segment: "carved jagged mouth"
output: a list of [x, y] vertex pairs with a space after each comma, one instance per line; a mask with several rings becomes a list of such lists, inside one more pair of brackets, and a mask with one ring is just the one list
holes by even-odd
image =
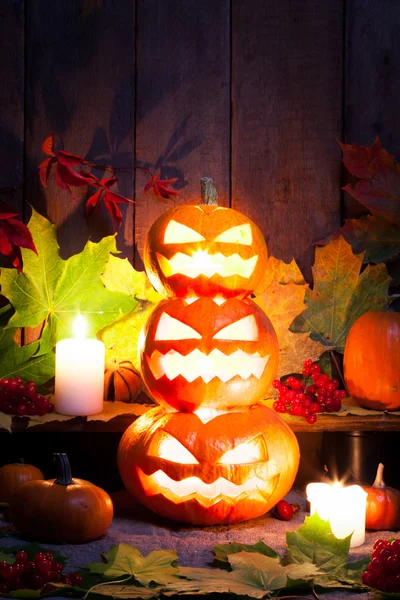
[[164, 375], [171, 381], [180, 375], [190, 382], [200, 377], [206, 384], [216, 377], [225, 383], [237, 375], [245, 380], [252, 376], [260, 379], [268, 362], [270, 355], [261, 357], [258, 352], [249, 355], [241, 350], [237, 350], [228, 356], [217, 349], [212, 350], [208, 355], [197, 349], [184, 356], [175, 350], [171, 350], [166, 354], [162, 354], [157, 350], [152, 353], [151, 357], [146, 357], [153, 376], [158, 380]]
[[252, 274], [254, 270], [258, 259], [258, 254], [248, 259], [242, 259], [238, 254], [234, 254], [227, 257], [220, 253], [213, 254], [209, 254], [205, 251], [198, 251], [190, 255], [179, 252], [174, 255], [170, 260], [159, 253], [156, 253], [160, 267], [165, 276], [169, 277], [175, 274], [181, 274], [193, 279], [201, 275], [210, 278], [217, 274], [223, 277], [236, 276], [240, 276], [248, 279]]
[[266, 501], [276, 490], [279, 480], [279, 473], [268, 478], [268, 482], [263, 480], [258, 477], [253, 477], [242, 484], [235, 484], [222, 477], [210, 484], [206, 484], [199, 477], [191, 477], [178, 481], [171, 479], [167, 474], [160, 470], [150, 475], [146, 475], [139, 466], [137, 469], [139, 478], [147, 496], [161, 494], [175, 503], [185, 502], [194, 497], [203, 506], [209, 507], [223, 500], [227, 502], [236, 503], [242, 498], [253, 498], [262, 501]]

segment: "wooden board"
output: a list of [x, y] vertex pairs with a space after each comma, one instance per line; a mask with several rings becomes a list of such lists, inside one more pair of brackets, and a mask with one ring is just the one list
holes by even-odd
[[[77, 0], [27, 2], [26, 80], [27, 108], [27, 126], [26, 145], [28, 165], [31, 170], [44, 158], [41, 148], [42, 141], [54, 131], [61, 139], [66, 150], [84, 157], [91, 161], [116, 166], [133, 166], [132, 138], [134, 107], [134, 35], [135, 25], [134, 2], [130, 0], [81, 1]], [[113, 232], [111, 221], [103, 209], [86, 224], [84, 199], [73, 200], [53, 182], [44, 191], [36, 180], [27, 190], [27, 198], [33, 206], [57, 225], [62, 256], [66, 257], [81, 250], [89, 237], [94, 241]], [[133, 232], [133, 209], [131, 205], [118, 238], [118, 247], [132, 260]], [[121, 182], [119, 191], [132, 199], [134, 175], [132, 170]], [[75, 191], [82, 196], [81, 188]]]
[[314, 251], [312, 243], [334, 231], [340, 223], [340, 152], [335, 139], [341, 135], [343, 32], [343, 1], [327, 2], [323, 0], [296, 0], [289, 2], [277, 2], [273, 0], [235, 0], [233, 4], [232, 29], [232, 206], [249, 215], [261, 228], [266, 238], [271, 254], [288, 262], [294, 257], [309, 278]]
[[221, 205], [229, 205], [230, 179], [229, 169], [230, 157], [230, 100], [229, 77], [230, 69], [229, 0], [202, 0], [138, 0], [137, 27], [137, 98], [136, 121], [136, 153], [137, 163], [148, 168], [153, 172], [161, 172], [161, 178], [179, 177], [176, 186], [182, 192], [175, 200], [164, 203], [150, 195], [143, 196], [143, 188], [148, 179], [143, 173], [137, 172], [136, 197], [135, 240], [138, 253], [135, 260], [135, 268], [141, 268], [142, 251], [146, 234], [152, 223], [164, 211], [176, 203], [196, 203], [200, 193], [199, 179], [203, 176], [212, 177], [218, 188]]
[[[0, 88], [0, 187], [10, 187], [22, 181], [24, 177], [24, 0], [3, 0], [0, 7], [0, 54], [2, 81]], [[16, 193], [2, 195], [2, 199], [23, 214], [23, 190], [21, 186]]]
[[[343, 140], [347, 143], [358, 143], [370, 146], [378, 135], [385, 148], [391, 152], [400, 160], [400, 124], [398, 116], [400, 89], [400, 39], [399, 35], [400, 21], [400, 3], [395, 0], [348, 0], [347, 5], [346, 24], [346, 60], [343, 129]], [[348, 194], [344, 194], [344, 204], [347, 217], [357, 217], [366, 210]]]

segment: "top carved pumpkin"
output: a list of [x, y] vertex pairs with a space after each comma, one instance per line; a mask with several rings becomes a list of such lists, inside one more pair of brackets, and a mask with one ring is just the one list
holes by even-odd
[[236, 210], [212, 205], [201, 204], [197, 206], [189, 205], [178, 206], [167, 211], [158, 218], [149, 230], [144, 249], [144, 264], [148, 276], [152, 284], [158, 292], [167, 297], [181, 297], [202, 296], [213, 297], [220, 296], [224, 298], [235, 297], [243, 298], [252, 293], [259, 283], [263, 275], [268, 255], [266, 243], [260, 230], [251, 220]]

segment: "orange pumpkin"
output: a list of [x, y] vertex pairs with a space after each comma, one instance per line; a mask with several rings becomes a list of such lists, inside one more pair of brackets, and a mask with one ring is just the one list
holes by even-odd
[[396, 531], [400, 529], [400, 490], [386, 486], [383, 477], [384, 465], [380, 463], [378, 467], [376, 478], [373, 486], [362, 486], [367, 493], [366, 520], [366, 528], [372, 530], [388, 530]]
[[144, 382], [157, 402], [180, 411], [194, 411], [204, 407], [226, 410], [236, 407], [243, 408], [259, 402], [276, 373], [279, 355], [277, 338], [272, 325], [265, 313], [250, 299], [231, 298], [221, 303], [208, 298], [199, 298], [193, 301], [178, 298], [161, 301], [151, 314], [141, 333], [139, 343], [141, 371]]
[[104, 385], [104, 396], [105, 400], [120, 401], [127, 403], [133, 403], [141, 389], [141, 379], [131, 362], [127, 360], [123, 361], [108, 361], [105, 366]]
[[113, 505], [110, 496], [102, 489], [84, 480], [72, 478], [69, 463], [66, 454], [55, 454], [59, 473], [57, 480], [33, 481], [25, 483], [13, 496], [10, 505], [11, 519], [16, 529], [26, 535], [32, 536], [39, 540], [51, 540], [68, 543], [83, 543], [99, 538], [106, 532], [112, 521], [113, 515]]
[[150, 410], [133, 423], [124, 433], [118, 449], [118, 468], [124, 483], [130, 493], [146, 506], [160, 515], [179, 521], [202, 525], [234, 523], [257, 517], [268, 511], [290, 490], [297, 472], [299, 460], [299, 447], [294, 433], [275, 412], [264, 406], [256, 406], [244, 412], [228, 412], [217, 416], [208, 421], [193, 413], [166, 412], [161, 406]]
[[400, 313], [385, 311], [367, 312], [359, 318], [351, 328], [346, 341], [344, 356], [344, 375], [348, 393], [355, 398], [362, 407], [378, 410], [398, 410], [400, 406]]
[[268, 256], [267, 247], [263, 235], [257, 226], [246, 216], [235, 210], [215, 205], [200, 204], [177, 206], [165, 212], [157, 219], [148, 232], [144, 250], [144, 265], [148, 276], [152, 284], [158, 292], [167, 297], [207, 296], [238, 297], [245, 297], [253, 292], [263, 277]]
[[[43, 473], [35, 466], [25, 463], [23, 459], [19, 459], [16, 463], [4, 465], [0, 469], [0, 502], [5, 505], [9, 504], [14, 492], [20, 488], [25, 483], [32, 480], [43, 480], [44, 478]], [[9, 512], [6, 506], [4, 508], [4, 515], [8, 520], [9, 516]]]

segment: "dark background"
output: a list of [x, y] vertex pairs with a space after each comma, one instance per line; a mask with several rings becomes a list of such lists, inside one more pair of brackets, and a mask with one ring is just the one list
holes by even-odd
[[[0, 186], [11, 186], [31, 174], [43, 158], [41, 142], [54, 131], [68, 150], [90, 160], [121, 167], [144, 166], [161, 173], [162, 178], [178, 177], [177, 187], [181, 192], [177, 202], [197, 202], [200, 176], [212, 176], [218, 188], [221, 204], [230, 205], [249, 215], [265, 233], [270, 253], [289, 262], [294, 256], [310, 281], [314, 242], [335, 230], [346, 216], [360, 215], [360, 207], [340, 190], [344, 180], [337, 140], [371, 145], [377, 134], [387, 149], [400, 157], [400, 122], [397, 117], [400, 93], [400, 2], [391, 0], [0, 0]], [[48, 470], [52, 450], [69, 450], [76, 475], [116, 483], [115, 452], [119, 434], [31, 433], [0, 436], [1, 463], [22, 453]], [[84, 218], [84, 199], [74, 201], [52, 182], [44, 191], [34, 176], [14, 195], [3, 198], [18, 208], [28, 221], [31, 205], [57, 224], [63, 258], [80, 251], [89, 237], [94, 240], [112, 232], [111, 220], [101, 211], [87, 223]], [[147, 176], [133, 168], [121, 175], [120, 192], [136, 200], [135, 207], [128, 207], [118, 238], [119, 249], [140, 269], [144, 236], [154, 219], [169, 206], [142, 192]], [[320, 434], [304, 435], [302, 466], [316, 468], [321, 441]]]

